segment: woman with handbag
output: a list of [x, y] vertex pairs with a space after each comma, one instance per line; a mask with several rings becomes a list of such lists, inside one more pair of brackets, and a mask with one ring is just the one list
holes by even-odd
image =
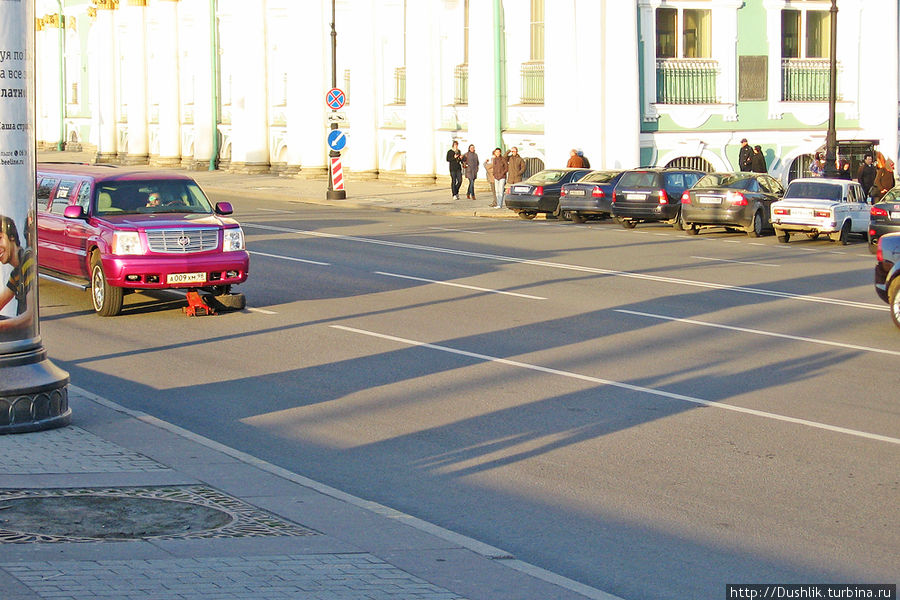
[[874, 184], [870, 192], [873, 204], [879, 202], [882, 197], [895, 186], [894, 173], [894, 162], [890, 159], [886, 159], [883, 154], [879, 152], [876, 160], [877, 172]]

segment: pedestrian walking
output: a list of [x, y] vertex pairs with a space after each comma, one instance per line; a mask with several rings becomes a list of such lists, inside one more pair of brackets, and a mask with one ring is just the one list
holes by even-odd
[[815, 155], [808, 168], [811, 177], [824, 177], [825, 172], [824, 165], [825, 159], [821, 152], [817, 152]]
[[750, 172], [752, 168], [752, 163], [753, 149], [749, 146], [747, 138], [743, 138], [740, 143], [741, 145], [739, 153], [738, 162], [740, 171], [746, 172]]
[[459, 192], [462, 182], [462, 155], [459, 149], [458, 141], [454, 140], [450, 149], [447, 153], [446, 159], [449, 164], [449, 171], [451, 179], [451, 195], [454, 200], [459, 200]]
[[466, 153], [463, 158], [464, 173], [469, 182], [467, 193], [467, 199], [475, 199], [475, 190], [474, 185], [477, 177], [479, 166], [479, 158], [475, 150], [475, 146], [470, 144]]
[[895, 184], [894, 172], [894, 164], [892, 160], [886, 158], [883, 154], [879, 152], [876, 159], [877, 172], [873, 188], [872, 203], [878, 203], [886, 193], [893, 188]]
[[487, 180], [490, 186], [491, 192], [492, 197], [496, 197], [494, 180], [492, 172], [492, 160], [493, 159], [489, 158], [485, 160], [483, 165], [485, 170]]
[[874, 189], [877, 172], [877, 168], [874, 164], [873, 155], [869, 153], [864, 156], [864, 161], [860, 166], [857, 172], [857, 180], [867, 195], [871, 199], [876, 190]]
[[578, 152], [575, 148], [570, 151], [570, 157], [567, 163], [567, 168], [584, 168], [584, 162], [581, 156], [578, 155]]
[[508, 168], [508, 173], [507, 184], [510, 185], [521, 182], [525, 173], [527, 166], [523, 158], [519, 155], [517, 147], [513, 146], [510, 150], [507, 156]]
[[760, 145], [754, 146], [751, 158], [751, 166], [750, 171], [757, 173], [767, 173], [767, 164]]
[[490, 206], [494, 208], [502, 208], [508, 171], [508, 163], [506, 159], [502, 154], [502, 150], [498, 147], [493, 152], [493, 156], [491, 160], [491, 171], [494, 181], [495, 201]]

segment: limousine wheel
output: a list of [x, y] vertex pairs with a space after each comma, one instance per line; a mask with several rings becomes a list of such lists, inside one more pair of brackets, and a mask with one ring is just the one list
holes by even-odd
[[109, 285], [105, 276], [100, 259], [99, 254], [95, 252], [92, 257], [91, 264], [91, 297], [94, 310], [101, 316], [114, 316], [120, 314], [123, 304], [124, 292], [123, 288], [113, 286]]

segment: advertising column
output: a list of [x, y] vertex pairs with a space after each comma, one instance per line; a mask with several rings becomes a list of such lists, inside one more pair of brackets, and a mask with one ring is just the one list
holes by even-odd
[[36, 225], [35, 176], [34, 12], [32, 0], [3, 0], [0, 4], [0, 434], [50, 428], [67, 424], [70, 417], [66, 387], [69, 376], [48, 361], [39, 336]]

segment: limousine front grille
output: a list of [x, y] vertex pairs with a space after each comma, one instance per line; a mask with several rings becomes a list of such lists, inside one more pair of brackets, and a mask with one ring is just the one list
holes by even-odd
[[147, 231], [147, 238], [150, 252], [180, 254], [200, 252], [214, 250], [218, 247], [219, 233], [218, 228], [192, 228], [188, 229], [156, 229]]

